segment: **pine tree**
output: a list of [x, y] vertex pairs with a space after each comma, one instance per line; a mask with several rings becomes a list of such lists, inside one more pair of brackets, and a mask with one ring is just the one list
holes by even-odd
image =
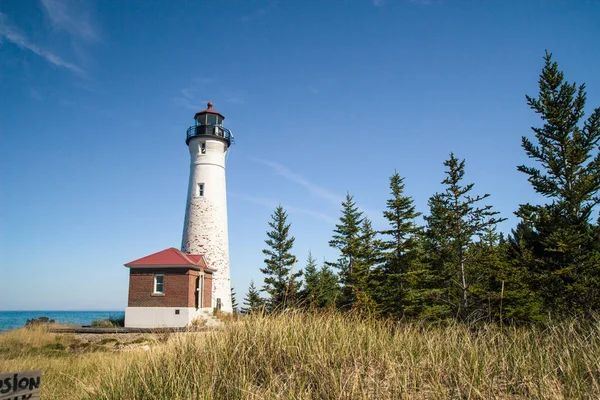
[[526, 174], [535, 191], [551, 200], [551, 204], [539, 205], [523, 204], [516, 213], [522, 220], [521, 230], [528, 233], [513, 239], [532, 259], [529, 267], [534, 277], [533, 285], [543, 296], [549, 309], [559, 313], [578, 311], [591, 312], [600, 306], [600, 272], [597, 267], [600, 256], [600, 244], [598, 240], [598, 226], [590, 221], [595, 207], [600, 201], [598, 194], [600, 187], [600, 157], [598, 145], [600, 138], [600, 108], [596, 108], [587, 120], [583, 121], [586, 98], [585, 86], [567, 82], [550, 54], [546, 51], [545, 64], [539, 79], [539, 93], [537, 98], [526, 96], [529, 107], [543, 119], [543, 127], [532, 127], [537, 143], [533, 143], [526, 137], [522, 137], [522, 146], [528, 156], [539, 164], [541, 168], [520, 165], [517, 169]]
[[263, 308], [264, 304], [264, 300], [260, 297], [260, 293], [256, 288], [253, 281], [251, 281], [250, 284], [247, 295], [244, 299], [244, 306], [242, 309], [242, 314], [247, 315], [259, 311]]
[[437, 255], [432, 255], [431, 266], [436, 269], [437, 281], [441, 278], [446, 277], [450, 278], [451, 285], [445, 287], [446, 291], [444, 301], [451, 305], [451, 310], [465, 321], [472, 310], [469, 301], [472, 285], [481, 277], [483, 270], [481, 265], [474, 265], [473, 259], [469, 257], [468, 250], [474, 241], [478, 239], [489, 229], [493, 229], [497, 224], [505, 219], [497, 218], [498, 212], [494, 211], [490, 205], [478, 207], [479, 203], [489, 197], [489, 194], [474, 197], [469, 194], [475, 184], [461, 185], [464, 174], [465, 161], [458, 160], [452, 152], [449, 159], [443, 163], [447, 167], [446, 178], [441, 182], [447, 186], [444, 192], [436, 194], [430, 198], [429, 202], [431, 214], [427, 216], [429, 245], [437, 249]]
[[296, 261], [295, 256], [290, 253], [294, 244], [295, 238], [289, 236], [289, 231], [291, 224], [287, 224], [287, 214], [280, 204], [275, 210], [271, 217], [269, 224], [271, 230], [267, 232], [268, 239], [264, 241], [269, 247], [262, 252], [268, 257], [264, 259], [265, 267], [259, 270], [265, 275], [263, 290], [270, 296], [269, 301], [270, 311], [281, 310], [294, 304], [299, 285], [298, 278], [302, 275], [302, 271], [296, 272], [292, 271]]
[[348, 192], [345, 199], [342, 203], [342, 215], [340, 218], [340, 223], [336, 224], [333, 237], [329, 242], [330, 247], [338, 249], [340, 254], [337, 262], [330, 262], [329, 265], [339, 269], [339, 279], [341, 286], [341, 293], [339, 305], [344, 308], [351, 308], [355, 301], [354, 278], [354, 268], [360, 255], [361, 239], [361, 225], [363, 222], [362, 212], [359, 211], [351, 195]]
[[386, 210], [382, 213], [389, 223], [389, 228], [380, 232], [386, 239], [382, 241], [383, 255], [383, 262], [378, 271], [377, 299], [382, 312], [388, 315], [403, 316], [407, 289], [406, 275], [412, 268], [417, 258], [418, 236], [423, 229], [416, 224], [415, 219], [421, 215], [415, 208], [412, 198], [404, 195], [404, 179], [395, 171], [390, 180], [391, 198], [387, 200]]

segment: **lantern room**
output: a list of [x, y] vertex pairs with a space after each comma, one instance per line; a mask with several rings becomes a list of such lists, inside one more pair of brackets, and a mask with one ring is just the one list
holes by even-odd
[[188, 128], [187, 132], [186, 143], [189, 145], [190, 140], [195, 137], [204, 136], [214, 137], [223, 139], [226, 143], [228, 148], [233, 142], [233, 136], [230, 130], [223, 127], [223, 121], [225, 118], [222, 114], [214, 110], [212, 102], [207, 102], [207, 109], [196, 113], [194, 117], [195, 125]]
[[194, 118], [197, 126], [200, 125], [210, 125], [215, 126], [213, 125], [222, 126], [223, 124], [224, 116], [212, 108], [213, 106], [212, 102], [208, 102], [207, 105], [208, 108], [195, 114]]

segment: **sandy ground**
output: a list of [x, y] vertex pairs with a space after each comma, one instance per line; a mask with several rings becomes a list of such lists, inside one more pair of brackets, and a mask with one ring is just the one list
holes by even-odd
[[74, 340], [80, 344], [74, 348], [93, 346], [100, 346], [104, 347], [108, 350], [116, 351], [147, 350], [154, 344], [166, 341], [169, 335], [168, 333], [161, 333], [157, 334], [149, 333], [116, 333], [106, 334], [84, 333], [62, 333], [58, 335], [71, 336]]

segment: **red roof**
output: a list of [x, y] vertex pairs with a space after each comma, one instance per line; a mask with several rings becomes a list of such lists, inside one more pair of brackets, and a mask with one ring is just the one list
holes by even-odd
[[207, 109], [199, 112], [195, 114], [194, 118], [195, 118], [199, 115], [208, 114], [213, 114], [218, 115], [224, 119], [226, 118], [220, 113], [212, 109], [213, 104], [209, 101], [207, 104]]
[[213, 270], [207, 267], [202, 255], [193, 255], [187, 254], [175, 248], [172, 247], [130, 262], [124, 265], [127, 267], [149, 267], [153, 266], [174, 267], [195, 267], [204, 270], [212, 271]]

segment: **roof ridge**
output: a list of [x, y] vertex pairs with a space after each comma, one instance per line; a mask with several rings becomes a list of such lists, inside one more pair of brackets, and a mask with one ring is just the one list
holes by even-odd
[[195, 263], [187, 257], [186, 253], [176, 248], [172, 247], [171, 246], [170, 250], [174, 251], [177, 256], [186, 262], [190, 263], [195, 265]]

